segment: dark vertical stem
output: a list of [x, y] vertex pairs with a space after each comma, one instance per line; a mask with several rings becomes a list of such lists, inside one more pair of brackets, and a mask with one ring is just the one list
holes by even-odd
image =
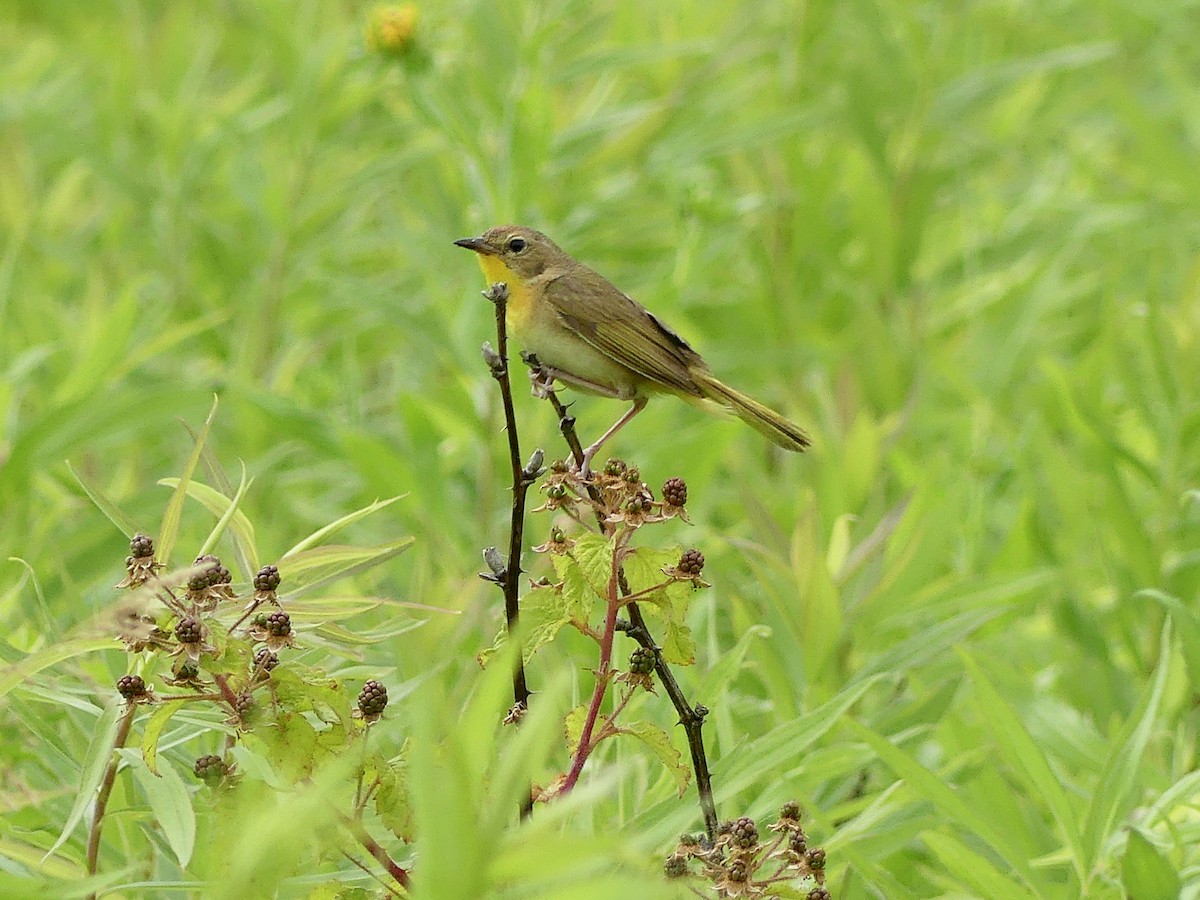
[[[497, 338], [497, 350], [494, 358], [485, 351], [489, 366], [500, 387], [506, 424], [512, 474], [512, 502], [507, 563], [502, 574], [497, 573], [504, 596], [506, 621], [510, 635], [514, 633], [519, 620], [519, 578], [527, 491], [533, 479], [522, 464], [508, 364], [506, 309], [508, 297], [507, 285], [496, 282], [483, 295], [494, 303]], [[529, 693], [524, 669], [522, 652], [518, 649], [513, 675], [513, 690], [515, 705], [527, 709]]]
[[[642, 646], [654, 652], [656, 672], [679, 716], [679, 722], [684, 727], [696, 780], [700, 804], [707, 834], [710, 840], [715, 840], [718, 821], [702, 733], [702, 726], [707, 710], [702, 706], [692, 707], [662, 656], [660, 648], [656, 645], [637, 604], [631, 601], [627, 606], [631, 626], [626, 632]], [[558, 417], [560, 430], [578, 465], [582, 465], [583, 449], [574, 427], [574, 419], [553, 391], [548, 391], [548, 397]], [[627, 596], [630, 592], [623, 570], [619, 570], [618, 576], [622, 595]], [[589, 482], [587, 491], [595, 504], [600, 505], [602, 500], [597, 489]], [[537, 371], [539, 365], [535, 357], [526, 357], [525, 362]], [[601, 520], [599, 525], [606, 531], [612, 527]]]

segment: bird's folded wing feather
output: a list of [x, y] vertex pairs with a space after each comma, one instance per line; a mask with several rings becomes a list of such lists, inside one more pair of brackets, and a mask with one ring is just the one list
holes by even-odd
[[[572, 272], [570, 277], [556, 279], [545, 286], [545, 296], [559, 316], [561, 322], [581, 338], [617, 362], [645, 378], [689, 395], [703, 396], [689, 372], [690, 367], [703, 366], [700, 356], [680, 337], [643, 307], [595, 272]], [[592, 299], [583, 301], [581, 295]]]

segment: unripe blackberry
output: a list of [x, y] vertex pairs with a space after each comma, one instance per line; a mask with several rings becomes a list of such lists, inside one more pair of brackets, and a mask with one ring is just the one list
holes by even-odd
[[803, 831], [798, 830], [791, 835], [789, 842], [789, 850], [796, 855], [801, 856], [807, 854], [807, 838]]
[[687, 499], [687, 487], [686, 482], [681, 478], [677, 477], [673, 477], [664, 482], [662, 489], [663, 500], [671, 506], [682, 507], [686, 505]]
[[153, 541], [149, 536], [139, 533], [134, 535], [130, 542], [130, 553], [133, 558], [138, 559], [154, 556], [154, 546]]
[[189, 579], [188, 586], [189, 590], [198, 592], [220, 582], [216, 581], [220, 576], [221, 564], [219, 558], [210, 554], [204, 554], [194, 559], [193, 566], [203, 566], [204, 568]]
[[718, 837], [731, 834], [734, 822], [731, 820], [727, 820], [720, 823], [717, 828], [716, 833]]
[[627, 502], [625, 508], [626, 513], [632, 515], [645, 514], [649, 513], [652, 509], [650, 496], [640, 493]]
[[550, 531], [550, 542], [557, 544], [563, 543], [566, 539], [565, 533], [563, 532], [561, 528], [556, 527], [552, 527]]
[[801, 815], [801, 806], [795, 801], [789, 801], [781, 807], [779, 815], [780, 819], [798, 820]]
[[831, 895], [828, 890], [822, 887], [815, 887], [807, 895], [807, 900], [831, 900]]
[[693, 846], [698, 846], [700, 842], [697, 836], [689, 832], [681, 834], [679, 841], [680, 846], [692, 847]]
[[648, 675], [654, 670], [655, 662], [655, 655], [653, 651], [643, 647], [638, 647], [631, 652], [629, 659], [630, 672], [639, 675]]
[[210, 754], [197, 758], [194, 764], [194, 773], [196, 777], [210, 784], [214, 783], [222, 779], [228, 772], [228, 767], [220, 756]]
[[272, 652], [269, 648], [263, 647], [256, 653], [254, 661], [255, 668], [264, 672], [271, 672], [279, 663], [279, 659], [276, 653]]
[[682, 554], [679, 562], [676, 568], [682, 574], [692, 576], [698, 576], [701, 572], [705, 563], [704, 555], [698, 550], [693, 548], [687, 550]]
[[753, 819], [743, 816], [734, 821], [731, 831], [731, 835], [734, 845], [746, 849], [754, 847], [758, 842], [758, 829]]
[[729, 881], [739, 883], [743, 883], [749, 880], [749, 868], [745, 860], [740, 858], [735, 858], [729, 864], [726, 871]]
[[553, 500], [560, 500], [566, 497], [567, 491], [564, 485], [558, 484], [551, 484], [547, 489], [547, 496]]
[[197, 619], [189, 617], [180, 620], [175, 627], [175, 634], [177, 638], [181, 643], [188, 644], [198, 643], [202, 640], [203, 634], [202, 626]]
[[609, 458], [606, 463], [604, 469], [605, 474], [611, 476], [620, 476], [625, 474], [627, 468], [625, 462], [617, 458]]
[[670, 856], [665, 860], [664, 867], [664, 874], [669, 878], [678, 878], [687, 875], [688, 871], [686, 858], [681, 856]]
[[136, 699], [146, 695], [146, 685], [142, 676], [128, 674], [121, 677], [117, 683], [117, 689], [121, 696], [127, 699]]
[[175, 673], [176, 680], [188, 680], [198, 678], [200, 673], [198, 666], [194, 663], [190, 661], [186, 661], [179, 666]]
[[551, 462], [549, 469], [551, 473], [558, 474], [564, 474], [570, 470], [566, 461], [562, 459], [556, 459]]
[[824, 849], [820, 848], [813, 848], [807, 852], [807, 861], [809, 868], [815, 871], [824, 869], [826, 861], [826, 853]]
[[253, 580], [253, 586], [256, 591], [263, 592], [275, 591], [279, 586], [281, 581], [277, 567], [273, 565], [266, 565], [259, 569]]
[[641, 478], [639, 468], [635, 466], [631, 466], [624, 472], [624, 479], [629, 485], [636, 486], [641, 484]]
[[287, 637], [291, 632], [290, 617], [288, 613], [278, 610], [268, 614], [265, 618], [264, 626], [270, 636], [279, 637]]
[[358, 707], [364, 716], [378, 716], [383, 712], [387, 705], [388, 700], [386, 687], [378, 681], [368, 680], [363, 686], [358, 696]]
[[210, 583], [212, 586], [223, 585], [229, 585], [232, 581], [232, 576], [230, 570], [223, 565], [218, 563], [210, 572]]

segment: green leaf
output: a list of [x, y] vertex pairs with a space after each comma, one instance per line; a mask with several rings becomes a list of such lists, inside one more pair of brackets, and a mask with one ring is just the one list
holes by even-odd
[[287, 551], [283, 556], [288, 557], [294, 556], [312, 547], [346, 527], [390, 505], [400, 499], [404, 498], [408, 494], [401, 494], [382, 500], [377, 500], [365, 507], [344, 516], [310, 534]]
[[662, 655], [666, 662], [679, 665], [692, 665], [695, 661], [695, 641], [686, 622], [691, 600], [698, 588], [690, 582], [668, 579], [663, 573], [663, 568], [674, 564], [679, 558], [680, 550], [661, 550], [639, 547], [626, 555], [623, 565], [631, 593], [650, 591], [637, 602], [651, 620], [660, 619], [663, 625], [661, 644]]
[[1013, 777], [1027, 781], [1031, 796], [1039, 796], [1047, 805], [1062, 834], [1077, 876], [1081, 883], [1087, 880], [1077, 813], [1049, 763], [1029, 732], [987, 678], [976, 662], [964, 652], [959, 652], [960, 657], [975, 687], [975, 693], [982, 718], [986, 722], [1003, 757], [1009, 761]]
[[160, 703], [146, 722], [141, 743], [142, 758], [148, 771], [153, 775], [158, 775], [157, 760], [157, 748], [158, 742], [170, 718], [179, 710], [188, 704], [188, 700], [177, 700]]
[[[251, 552], [247, 562], [252, 568], [245, 575], [251, 579], [257, 570], [257, 561], [252, 552], [255, 542], [255, 533], [253, 525], [245, 514], [237, 508], [248, 484], [243, 468], [243, 479], [235, 497], [231, 499], [213, 488], [200, 482], [190, 481], [185, 486], [186, 495], [197, 501], [211, 513], [218, 517], [218, 522], [197, 555], [210, 552], [216, 541], [227, 527], [231, 529]], [[182, 479], [172, 477], [160, 479], [157, 484], [177, 489]]]
[[170, 555], [178, 533], [187, 486], [193, 474], [215, 417], [219, 403], [218, 397], [214, 396], [212, 406], [194, 446], [165, 510], [157, 541], [158, 560], [165, 565], [169, 564]]
[[926, 831], [921, 836], [921, 841], [927, 845], [946, 872], [956, 877], [976, 895], [991, 900], [1025, 900], [1030, 896], [1028, 891], [1013, 881], [1008, 873], [999, 871], [988, 857], [974, 851], [954, 837], [934, 831]]
[[592, 532], [585, 532], [576, 542], [568, 553], [554, 555], [551, 561], [561, 585], [569, 613], [582, 621], [587, 621], [597, 598], [606, 602], [609, 582], [612, 575], [612, 545], [610, 540]]
[[135, 780], [147, 796], [151, 811], [181, 867], [186, 867], [190, 861], [195, 846], [196, 824], [194, 811], [188, 790], [174, 768], [164, 759], [157, 774], [151, 771], [137, 752], [129, 749], [118, 751], [126, 761]]
[[97, 720], [94, 732], [80, 765], [80, 778], [72, 807], [66, 818], [63, 828], [55, 842], [46, 852], [46, 857], [51, 856], [70, 836], [85, 814], [91, 807], [113, 753], [114, 740], [118, 730], [120, 716], [127, 712], [125, 703], [113, 698], [106, 706]]
[[618, 733], [632, 736], [643, 742], [665, 766], [675, 781], [679, 796], [683, 796], [691, 779], [691, 770], [683, 761], [682, 754], [674, 747], [668, 734], [657, 726], [647, 722], [634, 722], [617, 728]]
[[363, 548], [345, 545], [333, 545], [302, 551], [294, 555], [281, 558], [278, 564], [282, 578], [286, 578], [289, 589], [281, 598], [285, 601], [368, 570], [395, 557], [412, 545], [415, 540], [411, 537], [375, 546]]
[[577, 706], [570, 710], [564, 718], [564, 730], [568, 751], [568, 756], [573, 757], [577, 751], [582, 734], [583, 727], [586, 720], [589, 704], [584, 703]]
[[1135, 827], [1128, 831], [1128, 841], [1121, 862], [1122, 883], [1127, 896], [1139, 900], [1177, 900], [1181, 895], [1181, 882], [1178, 872], [1167, 857]]
[[126, 537], [130, 538], [139, 531], [134, 524], [100, 488], [86, 479], [75, 470], [68, 460], [66, 466], [82, 489], [97, 507]]
[[53, 643], [12, 665], [0, 670], [0, 698], [6, 694], [23, 681], [60, 662], [88, 653], [100, 650], [116, 650], [118, 646], [112, 637], [92, 637], [88, 636]]
[[1131, 717], [1114, 741], [1100, 781], [1093, 795], [1084, 831], [1084, 848], [1087, 853], [1088, 871], [1093, 872], [1100, 867], [1105, 845], [1113, 823], [1121, 809], [1131, 801], [1134, 787], [1140, 775], [1142, 759], [1155, 728], [1172, 659], [1171, 636], [1171, 621], [1169, 617], [1164, 623], [1159, 642], [1159, 658], [1152, 683], [1147, 686], [1138, 710]]
[[946, 819], [972, 832], [985, 842], [1036, 892], [1036, 881], [1021, 846], [1008, 837], [984, 811], [973, 807], [963, 799], [940, 777], [923, 766], [905, 751], [883, 736], [851, 718], [847, 717], [842, 721], [854, 734], [867, 743], [883, 763], [920, 798], [930, 803]]
[[[519, 621], [519, 626], [523, 641], [522, 652], [524, 660], [527, 664], [539, 648], [552, 641], [560, 630], [572, 621], [564, 591], [555, 586], [535, 587], [523, 598]], [[481, 652], [477, 657], [481, 665], [486, 666], [494, 654], [503, 646], [507, 639], [507, 626], [502, 626], [494, 641], [493, 646]]]

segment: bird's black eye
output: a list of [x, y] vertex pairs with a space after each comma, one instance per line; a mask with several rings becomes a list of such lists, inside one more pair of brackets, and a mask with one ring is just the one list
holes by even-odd
[[513, 236], [508, 243], [508, 249], [512, 252], [519, 253], [526, 249], [527, 243], [525, 239], [519, 236]]

